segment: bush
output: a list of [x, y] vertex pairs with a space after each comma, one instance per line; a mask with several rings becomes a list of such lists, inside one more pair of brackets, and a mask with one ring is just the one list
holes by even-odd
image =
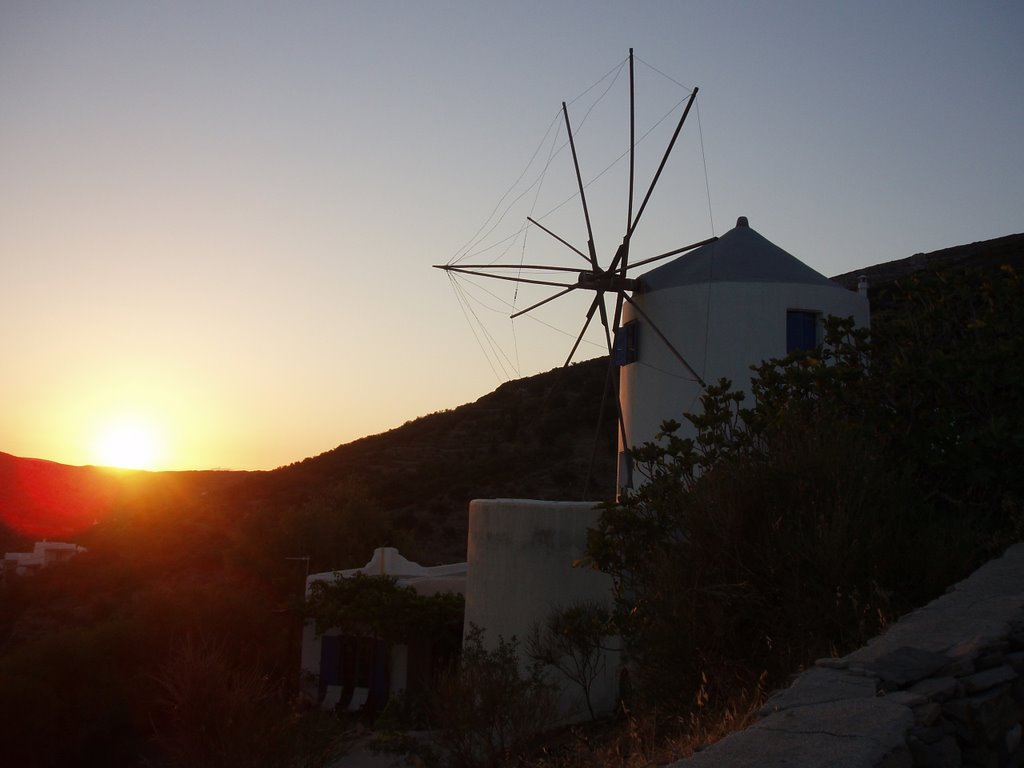
[[520, 670], [518, 641], [514, 638], [508, 641], [499, 637], [497, 645], [491, 650], [485, 649], [482, 630], [473, 626], [466, 636], [460, 666], [440, 680], [435, 711], [439, 727], [438, 743], [446, 763], [453, 768], [497, 768], [514, 764], [534, 748], [537, 737], [552, 725], [556, 711], [555, 689], [545, 680], [541, 667], [535, 664], [524, 670]]
[[531, 628], [526, 643], [527, 653], [535, 662], [552, 667], [580, 688], [591, 719], [596, 717], [592, 701], [592, 690], [594, 682], [605, 669], [603, 650], [607, 650], [606, 641], [615, 633], [610, 612], [603, 606], [593, 603], [579, 603], [563, 608], [554, 610], [541, 622], [535, 623]]
[[659, 706], [690, 707], [698, 691], [706, 703], [740, 687], [752, 690], [764, 672], [772, 685], [816, 656], [848, 651], [879, 631], [894, 616], [929, 599], [1007, 543], [1019, 530], [1023, 486], [1017, 469], [1024, 460], [1024, 335], [1024, 297], [1021, 282], [1010, 269], [993, 276], [941, 276], [913, 281], [910, 311], [880, 317], [874, 340], [850, 321], [828, 318], [823, 347], [756, 366], [751, 408], [726, 380], [706, 389], [700, 415], [686, 414], [697, 435], [682, 439], [677, 422], [666, 422], [657, 440], [633, 450], [646, 484], [605, 509], [587, 541], [590, 561], [614, 578], [617, 601], [616, 625], [627, 643], [633, 683], [642, 702]]
[[155, 680], [159, 691], [155, 740], [161, 754], [160, 765], [202, 768], [305, 766], [325, 766], [341, 752], [340, 723], [317, 712], [301, 714], [294, 708], [292, 698], [282, 691], [258, 666], [246, 662], [220, 644], [187, 637], [173, 647]]

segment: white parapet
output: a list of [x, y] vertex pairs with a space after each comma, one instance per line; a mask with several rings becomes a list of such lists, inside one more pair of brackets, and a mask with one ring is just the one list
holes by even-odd
[[[587, 530], [596, 523], [599, 515], [595, 502], [567, 502], [512, 499], [473, 500], [470, 504], [467, 559], [468, 569], [466, 588], [466, 628], [475, 625], [485, 630], [484, 641], [494, 646], [499, 636], [507, 640], [517, 637], [521, 647], [534, 623], [542, 621], [554, 610], [588, 602], [611, 606], [611, 579], [605, 574], [586, 567], [573, 567], [585, 552]], [[597, 714], [612, 712], [617, 704], [619, 651], [605, 651], [601, 673], [591, 689], [591, 700]], [[556, 674], [551, 677], [559, 682], [562, 708], [567, 721], [578, 721], [589, 717], [582, 691], [579, 686]]]

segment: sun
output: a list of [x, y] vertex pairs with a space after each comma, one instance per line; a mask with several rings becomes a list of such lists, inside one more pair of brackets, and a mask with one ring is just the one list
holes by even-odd
[[151, 425], [139, 420], [125, 420], [111, 423], [102, 428], [95, 441], [94, 452], [99, 465], [130, 469], [155, 469], [161, 457], [161, 441], [155, 429]]

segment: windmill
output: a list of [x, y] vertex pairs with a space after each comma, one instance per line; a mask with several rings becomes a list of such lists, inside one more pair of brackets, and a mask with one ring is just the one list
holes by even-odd
[[[567, 104], [562, 102], [561, 111], [571, 153], [587, 236], [585, 251], [531, 217], [527, 217], [528, 222], [580, 257], [586, 265], [582, 268], [547, 264], [520, 264], [516, 275], [499, 274], [508, 270], [508, 265], [451, 263], [433, 266], [449, 273], [463, 274], [555, 288], [557, 292], [509, 315], [514, 319], [575, 291], [588, 291], [594, 294], [582, 326], [566, 358], [564, 367], [571, 363], [595, 315], [599, 315], [609, 356], [608, 388], [614, 388], [620, 448], [626, 452], [630, 446], [614, 372], [616, 363], [630, 341], [621, 328], [624, 304], [628, 304], [656, 335], [682, 367], [686, 376], [704, 387], [702, 378], [677, 349], [668, 336], [644, 311], [630, 294], [639, 288], [638, 280], [629, 276], [629, 271], [685, 253], [716, 241], [716, 236], [631, 262], [631, 243], [696, 99], [698, 88], [694, 87], [687, 98], [674, 130], [640, 204], [634, 212], [634, 191], [636, 138], [635, 79], [633, 48], [629, 52], [629, 161], [626, 227], [620, 243], [606, 266], [602, 266], [598, 254], [572, 125]], [[613, 309], [605, 302], [614, 297]]]

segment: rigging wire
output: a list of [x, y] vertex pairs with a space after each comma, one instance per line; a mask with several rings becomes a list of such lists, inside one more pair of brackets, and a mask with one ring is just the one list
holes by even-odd
[[[585, 96], [607, 78], [612, 77], [614, 82], [620, 75], [623, 68], [628, 62], [628, 57], [622, 59], [597, 80], [583, 91], [566, 104], [571, 105]], [[604, 93], [606, 93], [611, 86], [607, 87]]]
[[477, 333], [476, 327], [470, 318], [467, 306], [454, 279], [450, 277], [450, 284], [455, 295], [461, 311], [468, 324], [476, 342], [497, 380], [500, 382], [504, 381], [497, 371], [491, 359], [481, 341]]
[[[466, 289], [467, 285], [485, 294], [506, 307], [512, 307], [508, 301], [485, 287], [477, 281], [469, 279], [463, 274], [449, 273], [449, 278], [467, 321], [470, 325], [478, 344], [494, 371], [494, 365], [478, 334], [482, 334], [487, 339], [487, 346], [491, 348], [491, 354], [506, 361], [507, 367], [519, 376], [519, 367], [514, 364], [499, 342], [487, 329], [487, 324], [473, 308], [474, 305], [493, 313], [501, 313], [505, 311], [487, 303]], [[531, 321], [569, 339], [575, 339], [575, 334], [558, 327], [533, 315], [526, 315]], [[596, 350], [607, 351], [604, 345], [585, 339], [581, 342]], [[497, 360], [508, 380], [511, 376], [505, 371], [506, 367]]]
[[680, 82], [641, 58], [639, 55], [634, 56], [635, 60], [641, 63], [659, 75], [673, 83], [686, 91], [692, 91], [694, 86], [688, 86]]
[[706, 195], [708, 207], [708, 213], [712, 236], [716, 235], [712, 209], [712, 205], [706, 156], [704, 144], [700, 111], [700, 104], [698, 100], [696, 107], [696, 111], [700, 149], [703, 167]]
[[[448, 263], [456, 263], [471, 255], [468, 251], [492, 233], [500, 224], [515, 204], [521, 200], [532, 189], [540, 183], [554, 158], [568, 146], [568, 141], [558, 146], [556, 150], [549, 152], [549, 157], [537, 178], [533, 181], [517, 196], [511, 200], [494, 223], [488, 228], [503, 203], [519, 184], [533, 165], [538, 154], [552, 132], [561, 120], [562, 113], [559, 109], [551, 119], [544, 134], [524, 168], [517, 178], [508, 188], [496, 204], [491, 213], [466, 244], [455, 253]], [[623, 60], [576, 97], [570, 103], [574, 103], [585, 96], [603, 81], [611, 76], [611, 81], [608, 85], [591, 105], [580, 124], [580, 128], [593, 110], [604, 98], [620, 76], [625, 60]]]
[[[472, 297], [465, 293], [462, 286], [452, 279], [453, 287], [456, 293], [464, 307], [464, 312], [468, 312], [476, 323], [485, 339], [495, 362], [500, 366], [506, 381], [513, 378], [509, 371], [518, 376], [519, 372], [505, 353], [501, 346], [489, 331], [469, 302]], [[474, 326], [473, 331], [482, 350], [483, 346]], [[507, 369], [502, 362], [502, 357], [508, 365]], [[488, 356], [489, 363], [492, 358]], [[484, 350], [485, 356], [487, 356], [486, 350]], [[492, 372], [495, 367], [492, 365]]]
[[[503, 357], [507, 363], [507, 357], [501, 348], [473, 308], [468, 296], [463, 295], [462, 300], [467, 311], [472, 317], [481, 336], [486, 343], [485, 355], [501, 369], [502, 380], [508, 381], [513, 375], [518, 373], [512, 365], [506, 366], [502, 361]], [[460, 294], [463, 287], [459, 286]], [[490, 351], [489, 356], [486, 349]]]
[[[537, 183], [534, 198], [531, 204], [530, 215], [534, 212], [537, 205], [544, 180], [553, 160], [557, 153], [556, 146], [558, 133], [553, 133], [547, 159]], [[517, 335], [514, 315], [517, 303], [520, 284], [517, 281], [512, 303], [512, 317], [510, 317], [513, 337], [514, 353], [517, 363], [520, 361]], [[526, 247], [530, 231], [528, 225], [525, 221], [522, 226], [523, 236], [520, 254], [519, 275], [522, 275], [522, 266], [525, 259]]]
[[683, 373], [673, 372], [647, 362], [636, 361], [630, 364], [635, 365], [658, 373], [667, 377], [682, 381], [697, 382], [693, 376]]
[[[711, 289], [716, 250], [716, 241], [710, 244], [711, 247], [708, 269], [707, 291], [705, 301], [705, 334], [704, 351], [701, 374], [702, 379], [706, 374], [710, 343], [711, 297]], [[703, 167], [709, 220], [712, 236], [716, 234], [715, 229], [706, 156], [703, 140], [702, 124], [700, 117], [700, 105], [698, 101], [696, 110], [700, 148]]]
[[[624, 68], [625, 59], [572, 101], [574, 103], [582, 98], [604, 80], [609, 79], [608, 84], [585, 112], [576, 132], [578, 134], [597, 105], [602, 102], [619, 78]], [[529, 216], [534, 214], [539, 200], [544, 181], [554, 159], [567, 146], [568, 140], [556, 149], [556, 143], [554, 139], [549, 150], [548, 157], [536, 184], [533, 200], [531, 204]], [[519, 359], [518, 338], [515, 321], [515, 309], [517, 305], [520, 284], [517, 281], [514, 292], [512, 306], [513, 310], [511, 322], [514, 351], [514, 355], [518, 365]], [[529, 236], [529, 231], [527, 227], [522, 239], [520, 255], [520, 274], [526, 251], [526, 247]]]
[[[507, 300], [483, 287], [479, 282], [469, 279], [463, 274], [456, 275], [452, 274], [449, 279], [458, 279], [486, 293], [499, 302], [511, 308], [511, 304]], [[574, 334], [564, 330], [533, 315], [524, 315], [530, 320], [553, 331], [569, 338], [575, 338]], [[503, 312], [485, 304], [479, 299], [466, 292], [465, 296], [469, 297], [479, 305], [493, 312]], [[587, 340], [583, 340], [587, 345], [596, 348], [606, 350], [603, 344]]]
[[[655, 130], [687, 100], [689, 94], [677, 102], [643, 133], [635, 142], [635, 146], [640, 146], [649, 135]], [[631, 149], [627, 148], [607, 166], [584, 184], [584, 189], [588, 188], [629, 155]], [[541, 220], [551, 215], [579, 196], [578, 190], [536, 219]]]
[[517, 186], [533, 165], [537, 155], [546, 142], [549, 134], [556, 128], [557, 121], [557, 113], [549, 123], [544, 134], [527, 163], [518, 177], [508, 188], [495, 205], [488, 217], [480, 226], [477, 231], [455, 254], [448, 263], [458, 262], [469, 255], [468, 251], [494, 231], [514, 204], [538, 182], [535, 181], [528, 186], [526, 190], [509, 203], [502, 214], [486, 232], [483, 231], [495, 216], [502, 204]]

